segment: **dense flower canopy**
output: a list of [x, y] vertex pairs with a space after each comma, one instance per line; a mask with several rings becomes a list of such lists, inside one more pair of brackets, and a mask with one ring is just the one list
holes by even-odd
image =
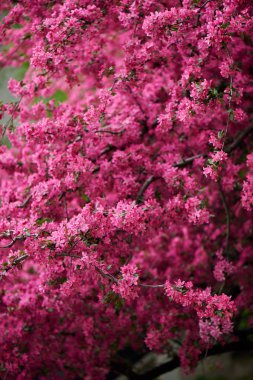
[[[252, 101], [253, 5], [251, 0], [94, 0], [2, 0], [0, 7], [2, 15], [0, 38], [0, 67], [26, 65], [28, 69], [22, 82], [10, 78], [9, 89], [18, 101], [0, 105], [1, 116], [9, 119], [1, 125], [2, 140], [7, 135], [12, 147], [0, 146], [0, 245], [1, 286], [0, 295], [0, 374], [11, 379], [104, 379], [109, 372], [117, 369], [118, 356], [127, 348], [143, 356], [149, 350], [178, 357], [184, 370], [194, 367], [203, 354], [218, 344], [226, 345], [237, 340], [237, 332], [253, 325], [252, 241], [253, 225], [252, 211], [253, 205]], [[18, 126], [14, 133], [13, 120]]]

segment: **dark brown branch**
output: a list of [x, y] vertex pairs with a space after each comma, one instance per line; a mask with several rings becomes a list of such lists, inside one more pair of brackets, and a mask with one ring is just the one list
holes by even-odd
[[199, 26], [200, 24], [200, 19], [201, 15], [200, 11], [210, 2], [213, 0], [207, 0], [200, 6], [199, 7], [197, 13], [195, 27]]
[[159, 284], [155, 285], [149, 284], [144, 284], [140, 283], [139, 286], [147, 288], [164, 288], [164, 284]]
[[135, 101], [142, 113], [145, 117], [145, 121], [146, 120], [148, 119], [146, 113], [143, 108], [141, 104], [138, 99], [134, 93], [132, 89], [129, 85], [126, 85], [126, 87], [133, 97]]
[[[30, 256], [27, 254], [25, 254], [21, 256], [16, 258], [16, 260], [15, 258], [11, 264], [11, 266], [13, 266], [17, 265], [22, 262]], [[9, 269], [11, 269], [10, 267]]]
[[250, 125], [244, 130], [240, 133], [238, 135], [235, 139], [229, 146], [224, 148], [224, 151], [229, 154], [237, 148], [240, 144], [247, 136], [253, 132], [253, 125]]
[[25, 208], [29, 202], [32, 197], [32, 195], [29, 195], [25, 201], [20, 205], [16, 206], [19, 208]]
[[118, 355], [115, 356], [115, 357], [111, 359], [111, 365], [114, 371], [118, 373], [118, 374], [122, 374], [126, 376], [128, 379], [133, 380], [138, 380], [140, 375], [136, 374], [131, 368], [131, 363], [127, 360], [123, 358]]
[[206, 157], [206, 155], [202, 154], [197, 154], [199, 155], [195, 155], [185, 159], [182, 159], [180, 162], [173, 164], [173, 167], [182, 168], [190, 164], [196, 159], [202, 157]]
[[28, 258], [30, 256], [27, 254], [25, 254], [21, 256], [14, 259], [8, 266], [4, 267], [2, 271], [0, 276], [0, 280], [1, 280], [3, 276], [15, 266], [19, 264]]
[[118, 284], [118, 281], [115, 277], [108, 273], [103, 272], [101, 269], [96, 266], [94, 266], [96, 271], [104, 278], [108, 279], [114, 283]]
[[66, 192], [67, 191], [65, 191], [61, 193], [58, 199], [60, 202], [64, 196], [65, 196]]
[[[113, 368], [120, 373], [128, 377], [129, 380], [153, 380], [158, 377], [179, 367], [180, 365], [180, 359], [176, 356], [171, 360], [156, 367], [142, 374], [137, 374], [130, 368], [128, 363], [122, 359], [112, 362]], [[242, 331], [236, 334], [240, 339], [239, 341], [226, 344], [227, 345], [217, 345], [207, 351], [207, 353], [203, 353], [200, 358], [200, 360], [204, 359], [211, 356], [218, 355], [225, 353], [234, 352], [245, 352], [253, 350], [253, 342], [247, 339], [252, 333], [252, 329]]]
[[18, 236], [16, 237], [8, 244], [4, 246], [0, 246], [0, 249], [7, 248], [11, 248], [17, 241], [21, 241], [25, 240], [25, 237], [23, 236]]
[[105, 154], [111, 151], [116, 149], [116, 147], [112, 145], [109, 145], [106, 147], [99, 153], [98, 157], [100, 157]]
[[142, 203], [143, 199], [142, 200], [143, 195], [151, 183], [155, 181], [155, 180], [159, 178], [160, 177], [156, 177], [152, 175], [144, 182], [144, 183], [138, 193], [136, 197], [136, 203], [138, 204]]
[[[109, 280], [116, 284], [120, 283], [119, 282], [117, 278], [109, 273], [104, 271], [95, 265], [94, 266], [95, 270], [104, 278]], [[56, 257], [67, 257], [80, 259], [83, 257], [80, 255], [76, 255], [74, 254], [70, 255], [70, 253], [73, 249], [75, 247], [72, 247], [70, 251], [66, 253], [63, 253], [65, 252], [56, 255]], [[164, 284], [159, 284], [155, 285], [151, 284], [146, 284], [140, 283], [137, 285], [146, 288], [163, 288], [164, 286]]]
[[[207, 356], [204, 352], [200, 359], [202, 359], [212, 356], [230, 352], [244, 352], [249, 350], [253, 350], [253, 342], [249, 342], [246, 341], [242, 342], [238, 342], [230, 343], [224, 346], [219, 345], [214, 347], [207, 352]], [[152, 380], [163, 374], [167, 372], [169, 372], [179, 367], [180, 363], [179, 357], [175, 357], [173, 360], [163, 364], [134, 379], [141, 380]]]
[[104, 130], [95, 130], [94, 133], [108, 133], [114, 135], [122, 134], [125, 130], [126, 129], [122, 129], [118, 131], [106, 130], [106, 129]]
[[74, 255], [76, 254], [71, 255], [67, 253], [60, 253], [55, 255], [57, 256], [55, 257], [67, 257], [80, 259], [83, 257], [80, 255]]
[[[143, 202], [143, 196], [145, 192], [151, 183], [158, 179], [161, 179], [162, 177], [151, 175], [144, 183], [138, 193], [136, 197], [136, 203], [139, 204]], [[173, 164], [173, 167], [180, 168], [182, 168], [190, 164], [196, 159], [204, 156], [203, 154], [199, 154], [194, 156], [193, 156], [186, 159], [183, 159], [177, 163]]]
[[[224, 151], [229, 154], [234, 151], [247, 136], [253, 132], [253, 125], [250, 125], [250, 126], [240, 133], [230, 145], [224, 148]], [[143, 196], [145, 192], [151, 183], [160, 178], [163, 178], [157, 176], [151, 175], [144, 183], [138, 193], [136, 197], [136, 203], [139, 204], [143, 202]], [[192, 163], [196, 159], [201, 157], [206, 158], [207, 158], [207, 154], [203, 154], [201, 153], [196, 155], [195, 155], [182, 160], [178, 162], [173, 164], [172, 166], [176, 168], [182, 168]]]
[[214, 1], [212, 0], [206, 0], [200, 7], [199, 5], [198, 12], [206, 6], [209, 2]]

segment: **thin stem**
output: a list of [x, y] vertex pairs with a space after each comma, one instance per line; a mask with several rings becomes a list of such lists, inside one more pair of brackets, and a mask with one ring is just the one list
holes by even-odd
[[18, 108], [22, 99], [22, 96], [16, 103], [12, 112], [12, 114], [5, 124], [3, 128], [3, 132], [0, 140], [0, 144], [1, 146], [4, 137], [8, 128], [9, 124], [13, 122], [13, 117], [14, 119], [13, 115], [14, 113]]
[[122, 129], [118, 131], [106, 130], [95, 130], [94, 133], [106, 133], [114, 135], [117, 135], [122, 133], [126, 130], [124, 129]]
[[32, 197], [31, 193], [21, 205], [17, 206], [19, 208], [25, 208], [29, 202]]
[[[245, 130], [238, 134], [238, 135], [233, 142], [233, 143], [226, 147], [224, 147], [224, 152], [228, 153], [229, 154], [234, 151], [247, 136], [253, 132], [253, 125], [249, 125]], [[142, 198], [145, 192], [151, 183], [158, 179], [162, 179], [162, 177], [151, 175], [144, 183], [138, 193], [136, 197], [136, 203], [139, 204], [143, 202]], [[176, 168], [183, 168], [188, 165], [194, 162], [194, 160], [201, 157], [205, 158], [208, 156], [205, 154], [201, 153], [196, 155], [195, 155], [182, 160], [178, 162], [173, 164], [172, 166]]]
[[231, 104], [233, 93], [233, 76], [231, 76], [230, 79], [229, 93], [228, 104], [228, 114], [226, 126], [224, 137], [222, 145], [222, 150], [223, 150], [227, 134], [229, 125], [230, 117], [230, 110]]
[[0, 280], [1, 280], [3, 276], [15, 266], [19, 264], [28, 258], [30, 256], [27, 254], [25, 254], [21, 256], [14, 259], [8, 266], [4, 268], [0, 276]]
[[182, 159], [180, 162], [173, 164], [173, 167], [183, 168], [183, 167], [187, 166], [187, 165], [192, 163], [195, 159], [202, 157], [206, 157], [206, 155], [202, 154], [198, 154], [196, 155], [195, 155], [185, 159]]
[[145, 117], [146, 121], [148, 119], [146, 114], [141, 104], [138, 99], [134, 93], [132, 89], [129, 85], [126, 85], [126, 87], [133, 97], [136, 103], [141, 111]]
[[142, 203], [143, 200], [142, 199], [143, 195], [151, 183], [155, 181], [155, 180], [159, 178], [160, 177], [156, 177], [152, 175], [144, 182], [144, 183], [138, 193], [136, 197], [136, 203], [138, 204]]
[[206, 6], [209, 2], [214, 1], [212, 0], [207, 0], [198, 8], [198, 12]]
[[0, 246], [0, 249], [9, 248], [11, 248], [17, 241], [21, 241], [26, 239], [25, 238], [24, 236], [18, 236], [13, 239], [12, 240], [10, 243], [4, 246]]
[[234, 151], [247, 136], [253, 132], [253, 125], [251, 125], [246, 128], [240, 133], [238, 135], [234, 140], [229, 146], [224, 148], [224, 151], [229, 154]]
[[149, 284], [144, 284], [140, 283], [139, 286], [149, 288], [164, 288], [164, 284], [153, 285]]

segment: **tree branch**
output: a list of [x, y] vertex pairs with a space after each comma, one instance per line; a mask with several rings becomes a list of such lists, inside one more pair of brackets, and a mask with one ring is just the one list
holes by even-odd
[[144, 182], [144, 183], [138, 193], [136, 197], [136, 203], [139, 204], [143, 202], [143, 198], [142, 200], [143, 195], [151, 183], [158, 179], [160, 177], [156, 177], [152, 175]]
[[229, 154], [237, 148], [240, 144], [247, 136], [253, 132], [253, 125], [250, 125], [240, 133], [238, 135], [235, 139], [229, 146], [224, 148], [224, 151]]
[[[240, 133], [238, 135], [232, 143], [228, 146], [224, 148], [224, 152], [228, 153], [229, 154], [234, 151], [247, 136], [253, 132], [253, 125], [250, 125], [244, 130]], [[151, 175], [144, 183], [138, 193], [136, 197], [136, 203], [139, 204], [143, 202], [143, 196], [145, 192], [151, 183], [158, 179], [163, 177]], [[182, 168], [190, 164], [196, 159], [201, 157], [206, 158], [207, 158], [207, 154], [201, 153], [196, 155], [195, 155], [182, 160], [178, 162], [173, 164], [172, 166], [176, 168]]]
[[6, 248], [10, 248], [18, 241], [22, 241], [26, 239], [26, 237], [22, 235], [20, 236], [18, 236], [13, 239], [10, 243], [4, 246], [0, 246], [0, 249]]
[[126, 130], [124, 129], [122, 129], [118, 131], [106, 130], [107, 129], [103, 130], [95, 130], [94, 133], [106, 133], [114, 135], [117, 135], [122, 133]]
[[1, 280], [3, 276], [15, 266], [19, 264], [29, 257], [28, 253], [23, 255], [18, 257], [13, 260], [9, 265], [4, 268], [3, 269], [0, 276], [0, 280]]
[[30, 194], [23, 203], [17, 206], [19, 208], [25, 208], [26, 206], [29, 202], [32, 197], [32, 195]]
[[[135, 373], [130, 367], [129, 369], [129, 363], [125, 361], [120, 359], [117, 363], [115, 360], [112, 364], [114, 369], [118, 372], [127, 376], [129, 380], [153, 380], [158, 377], [179, 367], [180, 365], [180, 360], [178, 356], [176, 356], [169, 361], [158, 366], [144, 373], [140, 374]], [[225, 353], [234, 352], [238, 352], [253, 351], [253, 342], [246, 339], [253, 333], [252, 329], [239, 331], [236, 335], [242, 339], [236, 342], [232, 342], [225, 345], [217, 345], [210, 349], [209, 349], [207, 353], [203, 353], [200, 357], [200, 360], [208, 357]]]
[[105, 154], [111, 151], [116, 149], [116, 147], [112, 145], [109, 145], [102, 150], [101, 151], [98, 156], [99, 157], [100, 157]]
[[190, 164], [196, 159], [202, 157], [207, 157], [207, 155], [203, 154], [199, 154], [195, 155], [185, 159], [183, 159], [177, 163], [173, 164], [173, 167], [182, 168], [188, 165], [189, 164]]

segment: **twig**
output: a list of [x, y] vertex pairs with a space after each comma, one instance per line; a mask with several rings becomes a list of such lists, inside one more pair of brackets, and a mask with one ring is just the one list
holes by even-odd
[[233, 93], [233, 76], [231, 76], [230, 79], [229, 91], [228, 108], [228, 114], [226, 126], [225, 132], [222, 145], [222, 150], [224, 147], [224, 146], [228, 130], [229, 123], [230, 119], [230, 110], [231, 104]]
[[200, 11], [210, 2], [214, 0], [207, 0], [200, 6], [199, 7], [197, 11], [197, 15], [196, 20], [195, 27], [199, 26], [200, 17], [201, 17]]
[[250, 125], [240, 133], [238, 135], [235, 139], [229, 146], [224, 148], [224, 151], [229, 154], [237, 148], [240, 144], [247, 136], [253, 132], [253, 125]]
[[[107, 272], [105, 272], [97, 266], [95, 265], [93, 265], [95, 269], [102, 277], [111, 281], [116, 284], [120, 283], [119, 282], [119, 280], [114, 276]], [[68, 257], [80, 259], [83, 257], [80, 255], [72, 255], [68, 254], [73, 250], [74, 247], [72, 247], [71, 250], [66, 253], [63, 253], [65, 252], [55, 255], [58, 257]], [[156, 285], [147, 284], [139, 283], [138, 286], [149, 288], [163, 288], [164, 286], [164, 284], [160, 284]], [[75, 245], [77, 245], [76, 243]]]
[[[136, 203], [139, 204], [143, 202], [143, 199], [142, 199], [145, 192], [151, 183], [155, 181], [155, 180], [162, 179], [162, 177], [151, 175], [144, 183], [138, 193], [136, 197]], [[172, 165], [173, 167], [178, 168], [182, 168], [190, 164], [196, 159], [202, 157], [206, 157], [206, 156], [202, 154], [198, 154], [198, 155], [193, 156], [186, 159], [183, 159], [179, 162]]]
[[164, 288], [164, 284], [153, 285], [149, 284], [144, 284], [140, 283], [139, 286], [149, 288]]
[[118, 280], [115, 277], [108, 273], [103, 272], [101, 269], [94, 265], [94, 267], [99, 274], [104, 278], [106, 278], [117, 284], [118, 284]]
[[61, 254], [56, 254], [56, 257], [61, 256], [63, 256], [75, 258], [79, 258], [79, 259], [83, 257], [80, 255], [70, 255], [70, 254], [82, 239], [79, 239], [75, 241], [69, 250], [69, 251], [65, 253], [66, 252], [59, 253]]
[[13, 110], [12, 109], [12, 114], [5, 124], [3, 128], [3, 132], [0, 140], [0, 144], [1, 146], [4, 137], [8, 128], [9, 124], [13, 122], [13, 117], [14, 119], [13, 115], [14, 113], [18, 108], [22, 99], [22, 96], [16, 103]]
[[206, 6], [209, 2], [214, 1], [212, 0], [207, 0], [198, 8], [198, 12]]
[[[224, 152], [228, 153], [229, 154], [234, 151], [247, 136], [253, 132], [253, 125], [250, 125], [250, 126], [240, 133], [230, 145], [226, 147], [224, 147]], [[151, 183], [160, 178], [163, 178], [157, 176], [151, 175], [144, 183], [138, 193], [136, 197], [136, 203], [139, 204], [143, 202], [142, 198], [145, 192]], [[200, 153], [200, 154], [195, 155], [182, 160], [178, 162], [173, 164], [172, 166], [176, 168], [183, 168], [188, 165], [192, 163], [196, 159], [201, 157], [206, 158], [207, 158], [207, 154]]]
[[0, 246], [0, 249], [6, 248], [10, 248], [18, 241], [22, 241], [26, 239], [26, 237], [22, 235], [20, 236], [18, 236], [13, 239], [10, 243], [4, 246]]
[[66, 192], [67, 191], [63, 191], [60, 195], [58, 199], [60, 202], [64, 196], [65, 196]]
[[29, 257], [29, 255], [27, 254], [25, 254], [23, 255], [19, 257], [18, 257], [11, 262], [9, 266], [5, 267], [0, 276], [0, 280], [1, 280], [3, 276], [15, 266], [19, 264]]
[[101, 151], [98, 156], [99, 157], [100, 157], [105, 154], [115, 149], [116, 149], [116, 147], [112, 145], [109, 145], [102, 150]]
[[25, 208], [29, 202], [32, 197], [31, 193], [27, 198], [22, 204], [17, 206], [19, 208]]
[[206, 158], [204, 157], [208, 156], [204, 154], [198, 154], [196, 155], [195, 155], [191, 157], [184, 159], [183, 158], [180, 162], [173, 164], [173, 167], [183, 168], [183, 167], [187, 166], [187, 165], [192, 163], [195, 159], [202, 157]]
[[133, 97], [136, 103], [141, 111], [145, 117], [146, 121], [148, 119], [147, 115], [138, 99], [134, 93], [132, 89], [129, 85], [126, 85], [126, 87]]
[[126, 130], [124, 128], [118, 131], [106, 130], [107, 129], [103, 130], [95, 130], [94, 133], [109, 133], [107, 134], [117, 135], [122, 133]]
[[143, 195], [151, 183], [158, 179], [160, 177], [156, 177], [152, 175], [144, 182], [144, 183], [138, 193], [136, 197], [136, 203], [139, 204], [143, 202], [143, 198], [142, 200]]

